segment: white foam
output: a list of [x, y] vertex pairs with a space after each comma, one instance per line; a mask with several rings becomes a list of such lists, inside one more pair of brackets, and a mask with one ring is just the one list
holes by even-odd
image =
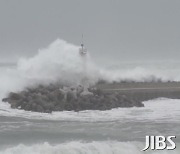
[[[38, 52], [34, 57], [28, 58], [20, 58], [17, 64], [17, 67], [11, 68], [0, 68], [0, 98], [6, 94], [10, 91], [17, 91], [22, 89], [27, 86], [35, 84], [48, 84], [54, 82], [59, 81], [63, 83], [74, 84], [79, 84], [84, 76], [84, 62], [79, 54], [79, 47], [60, 39], [58, 39], [51, 44], [47, 48], [41, 49]], [[86, 76], [88, 76], [88, 80], [90, 84], [95, 82], [100, 78], [99, 72], [97, 68], [93, 63], [89, 55], [87, 55], [86, 60]]]
[[[57, 39], [46, 48], [39, 50], [37, 54], [33, 57], [29, 58], [23, 58], [19, 59], [18, 63], [16, 68], [10, 68], [6, 69], [4, 68], [0, 68], [0, 96], [5, 93], [16, 90], [20, 90], [24, 87], [34, 84], [38, 84], [42, 83], [46, 84], [57, 81], [66, 82], [74, 84], [78, 84], [82, 80], [84, 71], [84, 62], [79, 54], [79, 46], [74, 45], [60, 39]], [[179, 63], [175, 62], [162, 62], [157, 63], [153, 62], [149, 63], [143, 63], [138, 62], [134, 63], [133, 62], [127, 63], [119, 62], [117, 66], [107, 67], [103, 68], [98, 66], [93, 63], [89, 54], [87, 56], [86, 69], [86, 73], [88, 77], [90, 83], [94, 83], [99, 79], [103, 79], [111, 82], [114, 81], [128, 80], [139, 81], [149, 81], [159, 79], [165, 81], [169, 80], [174, 81], [180, 81], [180, 74]], [[91, 51], [87, 52], [90, 53]]]
[[[18, 63], [18, 71], [22, 73], [26, 78], [30, 78], [34, 80], [34, 79], [39, 81], [50, 82], [60, 80], [61, 82], [66, 81], [72, 83], [78, 83], [81, 79], [82, 81], [84, 64], [82, 58], [79, 54], [79, 47], [69, 43], [63, 40], [58, 39], [51, 44], [50, 44], [47, 48], [39, 50], [38, 54], [31, 58], [27, 59], [20, 59]], [[90, 80], [96, 79], [97, 70], [96, 69], [90, 59], [89, 54], [86, 59], [87, 61], [87, 74]]]
[[101, 142], [97, 141], [89, 142], [72, 141], [72, 142], [63, 143], [54, 145], [52, 145], [47, 142], [42, 144], [26, 145], [21, 144], [14, 147], [11, 147], [4, 150], [0, 151], [0, 154], [141, 154], [145, 153], [150, 154], [179, 154], [179, 149], [178, 149], [171, 151], [164, 150], [162, 151], [153, 151], [151, 150], [144, 152], [141, 151], [143, 147], [144, 147], [142, 143], [136, 142], [127, 142], [109, 141], [105, 141]]
[[[143, 66], [139, 66], [135, 64], [133, 68], [123, 68], [108, 70], [110, 69], [101, 69], [100, 72], [102, 75], [104, 80], [106, 80], [110, 82], [115, 81], [119, 82], [120, 81], [128, 81], [145, 82], [158, 81], [158, 80], [166, 82], [167, 81], [180, 81], [180, 72], [178, 68], [177, 70], [175, 69], [170, 68], [168, 69], [159, 69], [154, 66], [154, 68], [151, 68]], [[163, 63], [160, 65], [164, 65]], [[168, 66], [166, 67], [168, 68]]]
[[31, 119], [44, 119], [48, 120], [69, 121], [87, 121], [89, 122], [106, 121], [156, 121], [179, 122], [180, 120], [180, 100], [166, 99], [155, 99], [157, 100], [152, 100], [144, 102], [145, 106], [146, 107], [140, 108], [135, 107], [133, 108], [118, 108], [110, 110], [102, 111], [95, 110], [91, 110], [76, 112], [72, 111], [52, 112], [52, 114], [44, 113], [40, 113], [34, 112], [15, 109], [11, 109], [8, 103], [2, 103], [0, 106], [0, 116], [22, 117], [24, 118]]
[[[84, 62], [79, 54], [79, 46], [74, 45], [60, 39], [57, 39], [46, 48], [39, 50], [37, 54], [33, 57], [29, 58], [22, 58], [18, 60], [17, 67], [6, 68], [0, 68], [0, 98], [4, 97], [4, 95], [11, 91], [17, 91], [22, 89], [27, 86], [34, 84], [39, 84], [41, 83], [46, 84], [51, 83], [57, 81], [65, 82], [71, 84], [77, 84], [81, 81], [84, 76]], [[99, 67], [93, 63], [89, 54], [88, 53], [86, 63], [86, 74], [88, 78], [89, 83], [93, 83], [100, 79], [103, 79], [111, 82], [114, 81], [130, 80], [137, 81], [149, 81], [159, 79], [165, 81], [169, 80], [174, 81], [180, 81], [180, 74], [179, 63], [167, 62], [155, 63], [153, 62], [147, 65], [147, 63], [132, 63], [134, 62], [128, 63], [119, 62], [117, 66], [105, 68]], [[91, 51], [87, 52], [90, 53]]]

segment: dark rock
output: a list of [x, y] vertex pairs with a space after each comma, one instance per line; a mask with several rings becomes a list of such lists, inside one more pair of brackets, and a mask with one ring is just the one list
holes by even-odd
[[47, 113], [52, 113], [52, 110], [48, 109], [43, 112]]
[[24, 109], [27, 104], [28, 103], [23, 101], [20, 106], [21, 106], [21, 109]]
[[17, 100], [21, 99], [21, 95], [16, 93], [11, 92], [9, 95], [9, 98], [13, 100]]
[[4, 98], [3, 97], [2, 102], [8, 102], [9, 98]]
[[45, 112], [42, 106], [38, 105], [37, 104], [35, 111], [38, 112]]
[[[23, 109], [27, 111], [30, 111], [31, 109], [31, 105], [30, 104], [26, 104], [24, 108]], [[21, 107], [22, 107], [22, 106], [21, 105]]]
[[108, 94], [99, 89], [95, 88], [90, 88], [88, 89], [91, 94], [92, 95], [81, 95], [83, 88], [82, 86], [78, 86], [75, 90], [75, 88], [70, 88], [70, 91], [68, 91], [66, 97], [64, 97], [65, 95], [62, 90], [59, 90], [60, 86], [51, 84], [47, 86], [44, 86], [41, 85], [37, 87], [32, 87], [20, 92], [21, 93], [10, 93], [7, 98], [5, 98], [1, 101], [10, 103], [12, 108], [18, 108], [28, 111], [51, 113], [53, 111], [61, 111], [65, 110], [70, 111], [75, 110], [73, 111], [90, 110], [108, 110], [113, 108], [122, 107], [142, 107], [145, 105], [144, 104], [140, 102], [128, 97], [125, 95], [120, 94], [116, 92], [112, 92], [111, 94]]

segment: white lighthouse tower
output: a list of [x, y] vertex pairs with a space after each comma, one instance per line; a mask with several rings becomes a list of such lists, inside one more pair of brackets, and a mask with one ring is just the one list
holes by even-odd
[[83, 67], [82, 66], [83, 70], [83, 77], [81, 81], [81, 83], [83, 87], [83, 93], [82, 91], [81, 95], [92, 95], [94, 94], [88, 91], [89, 85], [87, 71], [87, 50], [84, 46], [83, 40], [83, 36], [82, 34], [82, 39], [81, 48], [79, 49], [79, 53], [82, 59], [82, 63]]
[[83, 39], [83, 34], [82, 36], [82, 40], [81, 47], [79, 49], [79, 53], [82, 60], [82, 65], [83, 73], [83, 77], [84, 79], [83, 80], [87, 78], [87, 50], [84, 46]]

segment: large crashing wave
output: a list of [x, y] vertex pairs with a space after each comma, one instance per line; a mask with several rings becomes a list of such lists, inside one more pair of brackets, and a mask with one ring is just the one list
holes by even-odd
[[28, 58], [21, 58], [18, 62], [16, 68], [12, 68], [4, 69], [0, 68], [0, 97], [5, 94], [11, 91], [16, 91], [21, 90], [25, 87], [37, 84], [47, 84], [57, 82], [61, 82], [61, 83], [73, 85], [80, 84], [82, 80], [85, 76], [88, 76], [88, 80], [89, 84], [93, 84], [98, 81], [100, 77], [100, 73], [98, 68], [93, 64], [89, 55], [87, 55], [86, 60], [86, 68], [87, 70], [85, 75], [84, 73], [84, 63], [81, 56], [79, 54], [79, 47], [60, 39], [58, 39], [52, 43], [47, 48], [41, 49], [38, 52], [34, 57]]
[[[88, 77], [87, 81], [91, 84], [95, 83], [99, 80], [104, 80], [110, 82], [117, 81], [117, 82], [126, 80], [131, 81], [156, 81], [161, 80], [165, 81], [169, 80], [174, 81], [180, 81], [180, 72], [178, 68], [174, 69], [174, 66], [170, 67], [170, 69], [165, 69], [169, 67], [167, 67], [163, 64], [157, 65], [151, 64], [151, 68], [147, 67], [143, 65], [135, 64], [131, 65], [134, 67], [126, 67], [129, 65], [123, 64], [120, 60], [118, 63], [119, 66], [116, 66], [116, 69], [108, 67], [99, 67], [92, 62], [90, 55], [87, 55], [86, 64], [86, 74], [84, 71], [84, 62], [79, 54], [79, 46], [74, 45], [60, 39], [58, 39], [52, 43], [47, 48], [41, 49], [38, 52], [34, 57], [28, 58], [21, 58], [18, 62], [17, 67], [13, 69], [0, 69], [0, 98], [9, 92], [12, 91], [22, 90], [24, 87], [36, 84], [48, 84], [54, 82], [61, 82], [75, 85], [80, 83], [84, 77], [84, 75]], [[160, 69], [156, 67], [161, 65], [165, 66], [166, 68]], [[165, 64], [168, 64], [167, 61]], [[178, 64], [174, 65], [178, 66]]]
[[[60, 39], [58, 39], [51, 44], [47, 48], [41, 49], [38, 52], [34, 57], [26, 59], [20, 59], [18, 62], [18, 67], [17, 69], [19, 74], [20, 74], [25, 78], [33, 81], [49, 83], [51, 82], [58, 81], [64, 82], [72, 84], [77, 84], [81, 82], [85, 75], [84, 68], [84, 62], [81, 57], [79, 53], [79, 46], [74, 45]], [[156, 81], [162, 80], [161, 81], [173, 80], [178, 81], [180, 78], [179, 73], [176, 68], [174, 71], [174, 65], [171, 70], [167, 70], [165, 65], [169, 62], [165, 62], [164, 64], [154, 64], [154, 62], [150, 63], [150, 65], [155, 67], [148, 67], [140, 64], [132, 64], [133, 67], [129, 68], [127, 64], [123, 64], [119, 60], [119, 65], [116, 69], [110, 68], [101, 68], [94, 64], [90, 57], [88, 53], [86, 61], [86, 75], [90, 83], [94, 83], [100, 80], [104, 80], [110, 82], [116, 81], [118, 82], [123, 80], [134, 81], [141, 81], [145, 82]], [[160, 67], [158, 66], [165, 66], [164, 68], [157, 69]]]
[[[85, 75], [84, 74], [84, 65], [85, 65], [79, 53], [79, 47], [72, 44], [70, 44], [63, 40], [58, 39], [51, 44], [47, 47], [47, 48], [39, 50], [38, 54], [31, 58], [27, 59], [20, 59], [18, 63], [18, 71], [22, 73], [26, 78], [36, 80], [40, 82], [44, 81], [50, 83], [50, 82], [59, 81], [67, 83], [74, 84], [80, 83], [80, 82]], [[89, 56], [90, 55], [87, 55], [86, 62], [87, 75], [90, 82], [96, 82], [99, 77], [97, 76], [99, 75], [98, 71], [94, 65], [93, 64]]]

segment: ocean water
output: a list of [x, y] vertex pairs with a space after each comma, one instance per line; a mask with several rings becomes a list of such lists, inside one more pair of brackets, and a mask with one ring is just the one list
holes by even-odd
[[[51, 114], [30, 112], [19, 110], [11, 109], [8, 104], [0, 104], [0, 154], [22, 154], [26, 153], [31, 154], [141, 154], [145, 153], [152, 154], [179, 154], [180, 150], [179, 147], [180, 139], [180, 100], [176, 100], [161, 98], [162, 99], [151, 100], [144, 102], [145, 106], [144, 108], [136, 108], [126, 109], [118, 108], [106, 111], [90, 111], [72, 112], [54, 112]], [[175, 140], [177, 148], [172, 151], [153, 151], [149, 150], [145, 152], [140, 151], [145, 147], [145, 135], [160, 135], [169, 136], [176, 135], [176, 140]]]
[[[77, 112], [69, 111], [46, 113], [39, 113], [15, 109], [11, 109], [8, 103], [0, 102], [0, 154], [146, 154], [180, 154], [180, 100], [176, 99], [160, 98], [144, 102], [145, 108], [117, 108], [105, 111], [85, 111]], [[0, 64], [0, 100], [4, 97], [11, 91], [17, 91], [21, 90], [25, 87], [40, 83], [46, 84], [60, 80], [66, 82], [73, 84], [79, 83], [83, 72], [82, 61], [78, 54], [78, 47], [61, 40], [57, 40], [46, 48], [41, 50], [34, 57], [27, 59], [20, 59], [16, 65], [12, 65]], [[108, 66], [106, 68], [97, 67], [92, 61], [89, 54], [87, 61], [87, 73], [89, 77], [89, 82], [93, 83], [100, 79], [104, 79], [110, 81], [118, 81], [126, 79], [137, 81], [147, 81], [158, 78], [165, 80], [180, 81], [180, 75], [178, 67], [178, 62], [165, 62], [149, 63], [141, 62], [119, 63], [114, 66]], [[161, 151], [155, 150], [149, 150], [145, 152], [140, 151], [145, 147], [145, 135], [153, 135], [176, 136], [176, 149], [171, 151], [165, 150]]]

